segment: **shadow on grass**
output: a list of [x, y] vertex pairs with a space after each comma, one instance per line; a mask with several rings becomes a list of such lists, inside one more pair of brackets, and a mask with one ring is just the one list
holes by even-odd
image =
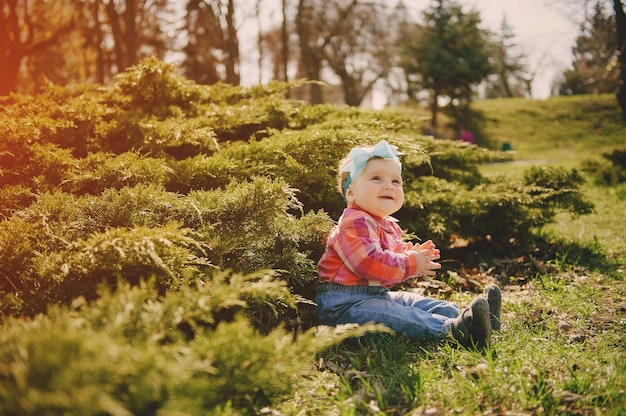
[[554, 266], [563, 270], [573, 267], [581, 267], [590, 271], [601, 273], [610, 276], [615, 275], [624, 265], [620, 263], [619, 254], [611, 256], [597, 241], [589, 242], [574, 241], [564, 239], [548, 240], [544, 238], [538, 238], [535, 243], [536, 247], [542, 254], [546, 261], [550, 261]]
[[532, 239], [521, 244], [511, 244], [505, 247], [484, 240], [471, 243], [466, 246], [447, 249], [442, 252], [440, 275], [449, 272], [459, 273], [462, 277], [470, 277], [475, 280], [488, 277], [494, 278], [501, 284], [515, 282], [522, 284], [531, 280], [538, 274], [542, 275], [567, 271], [575, 269], [582, 269], [607, 275], [608, 277], [617, 278], [624, 266], [624, 253], [610, 253], [597, 241], [585, 242], [565, 239], [546, 234], [544, 235], [534, 235]]

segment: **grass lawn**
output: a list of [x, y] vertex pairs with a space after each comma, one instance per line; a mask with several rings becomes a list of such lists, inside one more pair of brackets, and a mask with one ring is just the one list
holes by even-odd
[[[563, 414], [590, 415], [626, 415], [626, 234], [623, 217], [626, 207], [626, 187], [610, 188], [597, 187], [590, 183], [584, 189], [596, 206], [595, 213], [577, 218], [558, 214], [557, 222], [538, 232], [558, 247], [553, 256], [520, 275], [492, 265], [469, 273], [478, 282], [497, 281], [503, 288], [503, 325], [501, 331], [494, 333], [492, 349], [484, 355], [459, 348], [452, 342], [426, 344], [413, 342], [404, 337], [383, 336], [338, 346], [320, 355], [311, 373], [302, 377], [296, 395], [286, 399], [276, 411], [285, 414], [380, 415], [506, 414], [510, 415]], [[510, 142], [515, 152], [515, 162], [483, 166], [483, 174], [520, 173], [531, 164], [580, 168], [584, 160], [591, 158], [602, 159], [602, 153], [626, 146], [626, 132], [619, 124], [613, 95], [584, 97], [562, 97], [541, 101], [517, 100], [492, 100], [475, 104], [489, 119], [485, 132], [493, 138], [492, 147], [503, 141]], [[457, 290], [447, 296], [464, 306], [479, 293]], [[503, 259], [501, 263], [511, 265], [524, 259]], [[439, 280], [450, 281], [452, 276], [439, 275]]]
[[626, 129], [619, 124], [619, 114], [614, 95], [599, 95], [564, 97], [553, 97], [546, 100], [528, 100], [520, 98], [478, 101], [475, 106], [485, 117], [484, 134], [486, 138], [484, 145], [498, 150], [504, 142], [510, 143], [514, 156], [514, 161], [502, 164], [485, 165], [482, 170], [484, 174], [520, 172], [531, 165], [559, 165], [568, 168], [579, 168], [584, 160], [603, 160], [602, 154], [626, 146]]

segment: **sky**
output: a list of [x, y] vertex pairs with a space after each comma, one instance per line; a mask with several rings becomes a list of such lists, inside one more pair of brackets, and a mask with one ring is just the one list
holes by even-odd
[[[515, 35], [514, 41], [528, 58], [530, 69], [537, 72], [533, 86], [533, 98], [541, 99], [549, 96], [552, 83], [556, 77], [571, 65], [572, 57], [572, 48], [580, 29], [580, 23], [583, 18], [581, 9], [580, 16], [573, 14], [573, 7], [567, 7], [566, 3], [574, 3], [573, 0], [563, 0], [559, 2], [554, 0], [458, 0], [467, 10], [471, 8], [477, 10], [480, 14], [484, 27], [498, 34], [504, 17]], [[242, 71], [242, 83], [246, 85], [257, 83], [258, 79], [255, 38], [258, 30], [254, 19], [249, 19], [240, 31], [242, 54], [242, 66], [247, 72]], [[272, 21], [280, 21], [279, 0], [264, 0], [264, 12], [268, 13], [267, 26]], [[431, 0], [404, 0], [404, 4], [417, 18], [429, 5]], [[379, 95], [375, 100], [375, 108], [384, 105]], [[247, 0], [253, 5], [257, 1]], [[394, 0], [384, 0], [390, 4]]]
[[[528, 57], [531, 69], [537, 71], [536, 80], [534, 84], [533, 98], [545, 98], [549, 95], [551, 85], [555, 77], [571, 66], [572, 58], [572, 48], [579, 33], [583, 15], [570, 17], [564, 15], [564, 12], [557, 9], [554, 1], [546, 0], [470, 0], [461, 2], [479, 11], [484, 25], [494, 32], [499, 33], [503, 17], [516, 35], [515, 40]], [[579, 22], [573, 22], [577, 17]]]

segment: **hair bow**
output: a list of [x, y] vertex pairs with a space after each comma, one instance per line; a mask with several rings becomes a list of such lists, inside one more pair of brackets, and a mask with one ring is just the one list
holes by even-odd
[[351, 150], [349, 154], [351, 161], [346, 166], [342, 168], [342, 172], [347, 172], [348, 175], [343, 184], [343, 194], [345, 195], [352, 180], [363, 171], [368, 161], [372, 158], [378, 157], [379, 158], [392, 159], [397, 158], [398, 154], [399, 154], [396, 146], [388, 144], [384, 139], [373, 147], [367, 148], [358, 147]]

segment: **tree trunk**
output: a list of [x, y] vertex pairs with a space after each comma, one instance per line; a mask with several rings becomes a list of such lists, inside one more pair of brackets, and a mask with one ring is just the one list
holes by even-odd
[[20, 39], [20, 33], [18, 25], [18, 20], [15, 1], [10, 1], [0, 9], [0, 96], [8, 95], [12, 91], [14, 91], [20, 62], [22, 57], [17, 53], [17, 47], [20, 44], [14, 41]]
[[137, 12], [138, 9], [137, 0], [126, 0], [126, 10], [124, 15], [125, 27], [124, 39], [126, 48], [126, 68], [139, 63], [138, 51], [139, 37], [138, 31]]
[[616, 24], [618, 37], [619, 53], [618, 59], [620, 71], [620, 76], [619, 89], [617, 93], [617, 99], [622, 111], [622, 122], [626, 124], [626, 14], [621, 0], [614, 0], [614, 7], [616, 15]]
[[105, 8], [112, 32], [114, 53], [114, 60], [117, 73], [122, 72], [127, 66], [125, 58], [126, 52], [123, 41], [124, 35], [124, 29], [120, 23], [119, 17], [113, 1], [109, 0], [108, 3], [105, 3]]
[[361, 104], [362, 98], [359, 93], [357, 84], [355, 80], [348, 75], [347, 71], [343, 70], [338, 73], [342, 81], [342, 84], [344, 95], [345, 104], [352, 107], [357, 107]]
[[23, 57], [16, 54], [11, 53], [11, 51], [5, 51], [2, 61], [0, 64], [0, 96], [8, 95], [16, 90], [18, 73], [20, 64]]
[[34, 43], [35, 31], [45, 31], [37, 23], [32, 21], [28, 5], [22, 5], [24, 15], [21, 23], [18, 14], [18, 0], [12, 0], [0, 3], [0, 96], [8, 95], [17, 90], [17, 84], [19, 69], [24, 58], [38, 53], [60, 42], [61, 38], [74, 28], [73, 18], [58, 28], [53, 28], [49, 36], [42, 40]]
[[227, 6], [226, 23], [227, 21], [227, 39], [226, 46], [227, 58], [225, 62], [226, 68], [226, 82], [233, 85], [240, 85], [240, 77], [238, 72], [240, 60], [239, 52], [239, 48], [234, 16], [235, 17], [234, 0], [229, 0]]
[[257, 46], [259, 55], [257, 60], [258, 72], [258, 84], [262, 84], [263, 78], [263, 59], [264, 55], [263, 40], [263, 36], [260, 11], [261, 12], [261, 0], [257, 0], [256, 3], [255, 15], [258, 27], [257, 38]]
[[95, 0], [92, 6], [93, 8], [92, 12], [95, 23], [94, 28], [94, 47], [96, 51], [96, 82], [100, 84], [105, 84], [105, 60], [103, 48], [103, 42], [102, 23], [100, 19], [100, 0]]
[[[321, 60], [317, 55], [315, 49], [310, 46], [310, 41], [311, 43], [309, 28], [305, 22], [307, 21], [305, 0], [299, 0], [298, 5], [298, 9], [296, 17], [296, 25], [300, 43], [302, 66], [307, 79], [315, 81], [320, 81], [321, 65]], [[323, 97], [320, 83], [309, 84], [310, 100], [311, 104], [319, 104], [323, 102]]]
[[433, 91], [433, 96], [431, 99], [430, 107], [431, 113], [431, 123], [432, 127], [436, 129], [438, 125], [437, 120], [437, 116], [439, 111], [438, 104], [438, 99], [439, 95], [438, 92]]
[[286, 0], [282, 0], [282, 18], [283, 18], [281, 35], [282, 39], [282, 50], [283, 72], [283, 81], [288, 82], [288, 69], [289, 49], [287, 23], [286, 4]]

